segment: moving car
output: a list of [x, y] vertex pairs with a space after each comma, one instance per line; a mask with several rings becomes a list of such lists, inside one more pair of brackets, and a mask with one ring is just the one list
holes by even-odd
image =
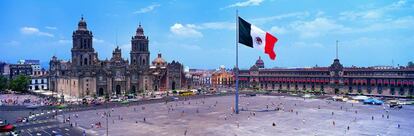
[[402, 105], [398, 103], [400, 103], [400, 102], [396, 100], [390, 100], [389, 103], [389, 107], [392, 108], [402, 108]]
[[31, 105], [26, 106], [27, 109], [36, 109], [40, 107], [41, 107], [41, 105], [33, 104]]
[[133, 95], [132, 94], [128, 95], [127, 100], [127, 101], [132, 102], [140, 101]]
[[370, 98], [365, 100], [362, 102], [365, 104], [379, 105], [382, 105], [383, 103], [383, 101], [373, 98]]
[[10, 132], [14, 130], [15, 128], [16, 127], [10, 124], [5, 124], [7, 125], [0, 125], [0, 132]]

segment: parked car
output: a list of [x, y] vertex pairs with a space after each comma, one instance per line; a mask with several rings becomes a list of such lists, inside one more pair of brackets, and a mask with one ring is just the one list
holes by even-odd
[[116, 96], [112, 96], [110, 100], [112, 102], [121, 102], [122, 101], [121, 98], [120, 98]]

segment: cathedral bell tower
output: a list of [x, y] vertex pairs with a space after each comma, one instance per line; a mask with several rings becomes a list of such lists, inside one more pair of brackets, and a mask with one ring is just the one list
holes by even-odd
[[81, 67], [88, 66], [92, 65], [94, 60], [96, 59], [96, 54], [93, 47], [92, 43], [93, 37], [92, 32], [87, 29], [87, 25], [83, 17], [84, 16], [82, 16], [80, 21], [79, 21], [77, 30], [74, 31], [72, 36], [73, 40], [73, 46], [71, 50], [72, 56], [72, 65], [77, 67]]
[[149, 68], [149, 64], [150, 64], [149, 58], [150, 54], [148, 46], [149, 40], [147, 39], [149, 38], [144, 35], [144, 31], [140, 23], [136, 31], [136, 35], [131, 38], [131, 53], [130, 51], [131, 66], [138, 69], [139, 70], [144, 70]]

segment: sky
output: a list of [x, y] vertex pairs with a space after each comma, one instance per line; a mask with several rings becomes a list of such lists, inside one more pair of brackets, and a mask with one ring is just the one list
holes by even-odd
[[260, 55], [267, 67], [299, 67], [326, 66], [330, 65], [335, 57], [336, 40], [338, 40], [339, 58], [342, 64], [346, 66], [390, 66], [406, 65], [408, 61], [414, 61], [414, 0], [314, 0], [219, 0], [215, 1], [207, 0], [160, 0], [156, 1], [118, 0], [68, 0], [64, 1], [48, 0], [1, 0], [0, 5], [0, 61], [15, 63], [21, 59], [37, 59], [41, 61], [42, 65], [47, 66], [51, 57], [55, 55], [60, 59], [69, 60], [71, 55], [72, 39], [72, 32], [77, 28], [77, 24], [83, 14], [89, 28], [94, 33], [93, 46], [98, 53], [99, 59], [111, 58], [112, 52], [117, 45], [122, 49], [122, 56], [128, 60], [131, 47], [130, 41], [140, 22], [143, 27], [145, 35], [149, 37], [149, 45], [152, 61], [160, 52], [166, 61], [177, 60], [190, 68], [213, 69], [223, 65], [231, 69], [235, 64], [236, 9], [239, 11], [239, 16], [254, 25], [276, 36], [280, 40], [275, 44], [276, 60], [272, 60], [261, 50], [239, 45], [239, 67], [248, 68], [253, 65]]

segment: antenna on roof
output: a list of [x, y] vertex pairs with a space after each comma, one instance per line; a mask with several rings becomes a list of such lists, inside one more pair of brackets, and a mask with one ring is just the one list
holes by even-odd
[[115, 43], [117, 47], [118, 45], [118, 29], [116, 29], [116, 43]]
[[336, 40], [336, 59], [338, 59], [338, 42], [340, 41]]

